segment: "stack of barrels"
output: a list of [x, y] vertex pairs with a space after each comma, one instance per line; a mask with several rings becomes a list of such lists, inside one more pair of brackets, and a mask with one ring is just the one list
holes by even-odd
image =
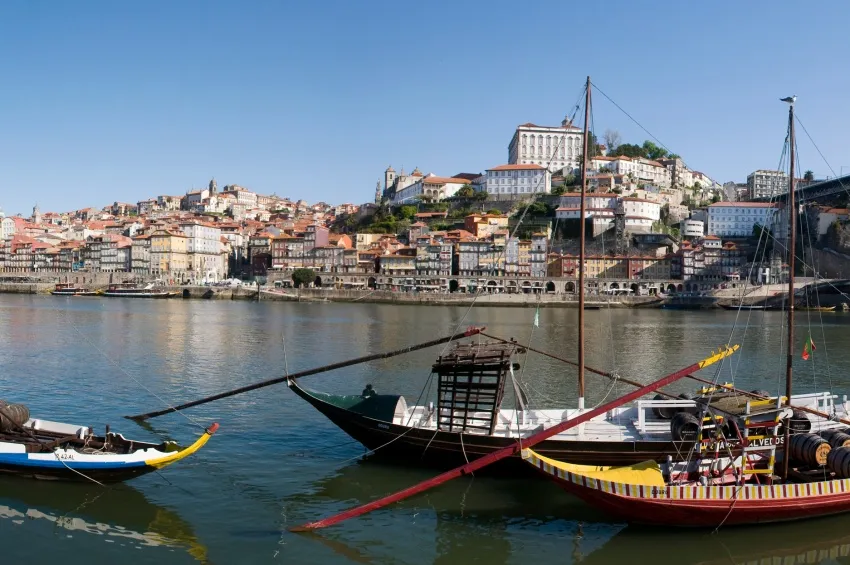
[[797, 464], [809, 467], [821, 467], [825, 466], [839, 478], [850, 478], [850, 434], [847, 433], [850, 429], [824, 431], [819, 434], [798, 434], [791, 436], [789, 448], [791, 460]]
[[824, 432], [820, 435], [829, 442], [832, 448], [827, 458], [827, 467], [839, 478], [850, 478], [850, 434], [847, 433], [850, 429], [830, 431]]

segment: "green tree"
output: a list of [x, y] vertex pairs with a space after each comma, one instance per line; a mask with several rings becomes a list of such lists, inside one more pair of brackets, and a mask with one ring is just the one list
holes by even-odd
[[464, 184], [454, 195], [461, 198], [472, 198], [475, 192], [473, 188], [468, 184]]
[[648, 140], [646, 140], [643, 144], [642, 148], [644, 152], [644, 157], [655, 160], [663, 158], [668, 155], [668, 151], [665, 149]]
[[493, 208], [495, 209], [490, 209], [485, 213], [492, 215], [501, 215], [502, 212], [500, 210]]
[[300, 268], [293, 271], [292, 278], [295, 287], [298, 288], [314, 283], [316, 278], [316, 273], [312, 269]]
[[484, 191], [479, 191], [474, 193], [474, 199], [478, 201], [486, 201], [488, 198], [488, 193]]
[[814, 175], [813, 171], [809, 170], [806, 170], [804, 174], [803, 179], [808, 182], [810, 182], [814, 180]]
[[615, 156], [625, 156], [635, 158], [644, 156], [644, 148], [640, 146], [632, 144], [622, 144], [612, 151], [614, 152], [608, 155]]
[[553, 187], [552, 190], [552, 194], [558, 196], [563, 195], [566, 191], [565, 186], [563, 185], [558, 185], [560, 186]]
[[410, 205], [404, 205], [397, 210], [396, 214], [399, 219], [407, 219], [409, 220], [415, 217], [415, 215], [417, 212], [417, 207]]

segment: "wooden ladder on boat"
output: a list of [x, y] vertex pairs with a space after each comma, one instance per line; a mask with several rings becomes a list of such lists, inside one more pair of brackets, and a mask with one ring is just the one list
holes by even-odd
[[441, 430], [462, 432], [475, 431], [486, 434], [493, 434], [497, 423], [497, 414], [503, 398], [506, 375], [510, 368], [512, 356], [518, 348], [513, 344], [495, 343], [483, 344], [459, 344], [447, 355], [439, 357], [433, 368], [438, 377], [437, 427]]
[[[742, 418], [743, 423], [742, 438], [742, 472], [740, 480], [743, 484], [745, 475], [765, 475], [767, 484], [771, 484], [773, 479], [776, 459], [776, 452], [779, 441], [779, 427], [783, 419], [785, 411], [782, 406], [786, 397], [780, 397], [776, 399], [760, 400], [749, 400], [746, 404], [745, 412]], [[755, 467], [750, 460], [750, 454], [767, 455], [767, 467]], [[753, 431], [764, 430], [754, 435]]]

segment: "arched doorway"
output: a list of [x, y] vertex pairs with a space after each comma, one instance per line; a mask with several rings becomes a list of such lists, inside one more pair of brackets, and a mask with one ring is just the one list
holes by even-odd
[[318, 276], [315, 278], [314, 285], [317, 288], [321, 288], [322, 286], [322, 281], [321, 277]]
[[372, 289], [376, 289], [377, 283], [376, 278], [374, 277], [369, 277], [367, 281], [367, 284], [368, 288]]
[[685, 285], [685, 291], [687, 292], [691, 292], [692, 287], [690, 282]]
[[634, 295], [638, 295], [639, 293], [639, 285], [636, 283], [632, 283], [630, 287], [634, 294]]
[[620, 287], [618, 283], [614, 282], [615, 283], [611, 283], [609, 288], [614, 289], [619, 289]]
[[487, 280], [486, 286], [488, 293], [493, 293], [497, 292], [497, 282], [492, 280], [488, 281]]
[[455, 279], [451, 279], [449, 282], [449, 291], [453, 293], [457, 291], [459, 287], [459, 282]]
[[546, 292], [549, 293], [554, 293], [555, 291], [555, 283], [550, 281], [546, 283]]
[[529, 281], [523, 281], [522, 286], [522, 291], [525, 293], [530, 293], [531, 291], [531, 282]]
[[670, 283], [672, 284], [668, 284], [667, 288], [667, 292], [670, 293], [674, 293], [676, 292], [676, 288], [674, 284]]
[[575, 293], [575, 283], [573, 282], [567, 282], [565, 286], [565, 292], [570, 293]]
[[682, 292], [683, 290], [683, 285], [681, 284], [680, 283], [677, 287], [678, 292]]

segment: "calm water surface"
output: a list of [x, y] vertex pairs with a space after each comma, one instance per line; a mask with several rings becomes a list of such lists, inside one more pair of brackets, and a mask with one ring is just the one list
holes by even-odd
[[[309, 537], [290, 534], [284, 529], [378, 497], [435, 474], [431, 471], [356, 460], [364, 450], [281, 385], [194, 408], [185, 414], [203, 426], [218, 420], [222, 429], [199, 454], [167, 470], [113, 488], [0, 479], [0, 543], [8, 560], [31, 563], [443, 563], [524, 563], [543, 559], [559, 563], [850, 563], [850, 516], [765, 528], [727, 529], [717, 534], [643, 530], [615, 523], [543, 481], [478, 478], [458, 479], [428, 493]], [[0, 378], [3, 399], [27, 403], [34, 415], [119, 431], [141, 439], [172, 438], [185, 443], [199, 433], [197, 424], [176, 413], [152, 421], [154, 430], [145, 430], [122, 416], [163, 407], [163, 401], [177, 403], [293, 371], [408, 345], [475, 324], [575, 359], [575, 310], [541, 310], [539, 328], [532, 328], [533, 310], [500, 308], [463, 308], [314, 303], [304, 304], [40, 297], [0, 295]], [[731, 338], [735, 312], [588, 311], [587, 364], [645, 382], [692, 363]], [[779, 352], [783, 338], [777, 313], [742, 313], [731, 341], [744, 344], [744, 352], [722, 368], [721, 378], [745, 388], [779, 389], [785, 360]], [[812, 362], [797, 361], [797, 391], [833, 388], [849, 393], [850, 315], [833, 315], [803, 314], [798, 332], [811, 335], [818, 347]], [[308, 378], [310, 387], [337, 393], [359, 393], [368, 382], [381, 392], [398, 392], [418, 398], [438, 349]], [[575, 401], [575, 372], [555, 362], [529, 355], [519, 373], [537, 407], [562, 406]], [[627, 390], [588, 375], [588, 404]], [[678, 390], [691, 390], [694, 384], [681, 382]]]

